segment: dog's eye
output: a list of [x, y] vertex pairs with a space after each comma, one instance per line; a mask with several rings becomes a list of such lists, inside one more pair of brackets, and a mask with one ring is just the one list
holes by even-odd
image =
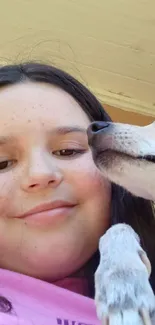
[[155, 156], [151, 155], [146, 156], [144, 157], [147, 161], [154, 162], [155, 162]]
[[147, 155], [145, 156], [139, 156], [138, 159], [144, 160], [155, 163], [155, 156], [151, 155]]

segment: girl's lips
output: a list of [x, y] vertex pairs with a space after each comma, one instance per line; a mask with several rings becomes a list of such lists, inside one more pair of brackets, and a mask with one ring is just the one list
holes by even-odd
[[77, 205], [70, 202], [64, 201], [54, 201], [48, 204], [44, 204], [36, 207], [30, 210], [24, 214], [17, 217], [15, 217], [19, 219], [23, 219], [27, 222], [30, 223], [43, 225], [48, 224], [50, 224], [59, 219], [62, 218], [69, 216], [73, 209], [73, 208]]

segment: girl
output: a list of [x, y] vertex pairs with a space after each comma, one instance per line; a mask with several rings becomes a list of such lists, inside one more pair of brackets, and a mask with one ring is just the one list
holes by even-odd
[[98, 240], [112, 223], [123, 222], [129, 223], [140, 234], [143, 245], [151, 261], [153, 261], [154, 239], [154, 219], [151, 204], [141, 199], [135, 198], [121, 189], [111, 184], [103, 178], [95, 166], [87, 142], [86, 129], [92, 120], [109, 120], [108, 116], [96, 98], [82, 85], [76, 80], [64, 72], [50, 66], [30, 63], [21, 65], [7, 66], [0, 68], [0, 269], [0, 305], [1, 309], [0, 318], [0, 324], [7, 325], [19, 324], [26, 325], [53, 325], [98, 324], [93, 299], [93, 276], [98, 263]]

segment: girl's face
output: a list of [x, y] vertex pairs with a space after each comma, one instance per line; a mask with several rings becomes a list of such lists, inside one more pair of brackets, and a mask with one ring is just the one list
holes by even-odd
[[87, 141], [86, 130], [90, 122], [86, 114], [72, 97], [59, 88], [46, 84], [28, 82], [0, 89], [0, 267], [19, 272], [43, 279], [53, 281], [66, 276], [79, 269], [93, 254], [97, 250], [99, 237], [104, 233], [108, 226], [109, 222], [111, 191], [109, 183], [100, 174], [93, 162]]

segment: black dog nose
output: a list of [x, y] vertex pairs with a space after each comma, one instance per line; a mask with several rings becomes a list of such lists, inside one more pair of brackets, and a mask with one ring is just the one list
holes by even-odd
[[91, 123], [87, 130], [88, 140], [88, 144], [91, 146], [93, 143], [94, 138], [97, 138], [94, 136], [102, 130], [106, 128], [110, 125], [108, 122], [100, 121], [99, 122], [95, 122]]
[[95, 122], [91, 123], [90, 127], [90, 131], [94, 133], [95, 133], [103, 129], [108, 127], [109, 125], [109, 123], [108, 122], [100, 121], [99, 122]]

